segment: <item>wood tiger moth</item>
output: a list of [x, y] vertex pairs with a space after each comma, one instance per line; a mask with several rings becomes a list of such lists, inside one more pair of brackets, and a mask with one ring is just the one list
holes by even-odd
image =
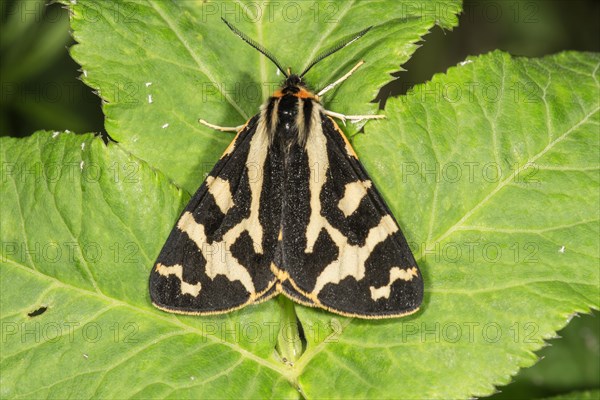
[[356, 120], [378, 118], [383, 115], [347, 116], [325, 110], [320, 100], [321, 96], [346, 79], [361, 65], [362, 61], [340, 79], [317, 93], [308, 89], [302, 77], [318, 62], [362, 37], [370, 28], [361, 31], [317, 56], [300, 75], [285, 70], [274, 56], [227, 21], [222, 19], [233, 32], [272, 61], [286, 78], [282, 85], [260, 108], [260, 112], [238, 128], [222, 128], [200, 120], [204, 124], [219, 130], [234, 130], [238, 133], [183, 211], [160, 253], [150, 275], [150, 294], [153, 304], [161, 310], [183, 314], [203, 315], [227, 312], [267, 300], [280, 293], [303, 305], [323, 308], [342, 315], [363, 318], [386, 318], [403, 316], [417, 312], [423, 297], [423, 279], [406, 240], [388, 207], [370, 179], [349, 142], [333, 118]]

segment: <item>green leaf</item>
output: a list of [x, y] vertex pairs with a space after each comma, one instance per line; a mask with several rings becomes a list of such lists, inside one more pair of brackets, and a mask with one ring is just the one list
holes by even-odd
[[2, 307], [1, 398], [68, 398], [183, 397], [189, 392], [201, 397], [293, 397], [294, 390], [282, 376], [286, 372], [272, 358], [278, 331], [276, 306], [272, 301], [243, 314], [235, 313], [213, 318], [186, 318], [160, 312], [151, 306], [148, 294], [148, 274], [162, 243], [187, 198], [164, 177], [114, 144], [107, 146], [94, 136], [40, 132], [24, 140], [1, 138], [2, 243], [0, 303]]
[[[147, 292], [148, 271], [187, 196], [170, 184], [164, 176], [113, 143], [107, 146], [91, 135], [80, 136], [43, 132], [26, 139], [1, 139], [2, 243], [0, 302], [2, 309], [1, 394], [2, 398], [77, 397], [347, 398], [463, 398], [487, 395], [522, 367], [535, 363], [534, 352], [575, 314], [599, 307], [598, 192], [598, 55], [567, 53], [538, 60], [516, 59], [494, 52], [436, 77], [407, 96], [388, 102], [387, 120], [371, 124], [356, 140], [356, 148], [413, 244], [426, 282], [426, 298], [420, 313], [403, 319], [372, 321], [343, 318], [323, 311], [294, 306], [305, 335], [305, 352], [290, 363], [274, 350], [297, 352], [296, 342], [286, 346], [285, 337], [298, 340], [289, 317], [289, 303], [272, 301], [218, 317], [187, 317], [167, 314], [151, 308]], [[448, 170], [437, 179], [423, 171], [468, 162], [474, 167], [497, 161], [517, 168], [493, 180], [473, 172], [473, 179], [452, 180]], [[502, 89], [496, 102], [479, 95], [428, 99], [438, 89], [474, 84]], [[535, 89], [515, 98], [509, 87], [516, 84]]]
[[576, 388], [600, 388], [600, 365], [598, 361], [600, 357], [600, 327], [599, 320], [600, 314], [596, 311], [588, 315], [584, 315], [573, 318], [565, 328], [558, 332], [558, 338], [550, 340], [545, 347], [537, 353], [540, 358], [540, 362], [533, 366], [522, 370], [511, 384], [501, 388], [501, 391], [488, 399], [492, 400], [511, 400], [519, 397], [526, 398], [542, 398], [559, 393], [568, 393]]
[[[264, 3], [252, 1], [201, 2], [127, 1], [114, 3], [97, 0], [76, 3], [72, 8], [72, 26], [77, 44], [70, 52], [85, 72], [83, 80], [98, 91], [107, 103], [104, 107], [107, 132], [126, 149], [162, 171], [180, 186], [192, 193], [201, 183], [203, 174], [208, 171], [231, 140], [231, 136], [219, 133], [198, 124], [198, 118], [223, 126], [239, 126], [258, 111], [260, 104], [281, 83], [282, 77], [272, 63], [233, 34], [219, 17], [226, 17], [243, 31], [270, 50], [287, 66], [299, 73], [314, 56], [339, 40], [370, 25], [375, 26], [365, 37], [315, 66], [306, 77], [314, 88], [322, 88], [339, 78], [363, 58], [367, 63], [353, 75], [351, 82], [326, 95], [324, 100], [326, 107], [348, 114], [377, 113], [377, 104], [371, 102], [381, 87], [392, 79], [389, 73], [397, 71], [416, 49], [415, 43], [437, 24], [448, 30], [457, 24], [457, 14], [461, 8], [459, 0], [417, 1], [353, 0], [349, 1], [271, 2]], [[348, 126], [349, 132], [355, 132], [359, 126]]]
[[[376, 371], [362, 361], [384, 357], [390, 366], [377, 371], [377, 381], [386, 383], [388, 393], [401, 393], [407, 397], [442, 398], [481, 396], [493, 392], [493, 385], [506, 384], [518, 368], [535, 363], [534, 351], [568, 322], [572, 314], [599, 307], [598, 189], [600, 152], [598, 138], [600, 107], [598, 100], [600, 55], [596, 54], [566, 53], [540, 59], [513, 58], [499, 51], [469, 60], [413, 90], [408, 96], [388, 102], [385, 121], [368, 124], [356, 141], [357, 150], [410, 240], [424, 276], [426, 297], [422, 311], [412, 319], [382, 322], [376, 330], [371, 323], [353, 322], [345, 331], [340, 345], [353, 344], [361, 349], [344, 361], [349, 368], [339, 375], [339, 380], [352, 380], [359, 391], [358, 375], [371, 382]], [[330, 346], [305, 367], [316, 375], [332, 367], [341, 349]]]
[[[369, 123], [355, 141], [356, 149], [396, 215], [417, 254], [426, 284], [426, 298], [420, 313], [400, 320], [367, 321], [344, 318], [323, 311], [272, 301], [218, 317], [188, 317], [166, 314], [151, 307], [146, 286], [150, 268], [187, 197], [170, 180], [192, 191], [230, 139], [197, 126], [198, 116], [220, 124], [238, 124], [254, 112], [268, 91], [261, 83], [279, 81], [271, 65], [217, 22], [221, 13], [274, 51], [284, 63], [295, 63], [342, 37], [372, 23], [377, 25], [365, 38], [319, 65], [308, 77], [319, 88], [364, 58], [368, 64], [344, 85], [325, 100], [336, 111], [362, 113], [376, 110], [368, 101], [398, 65], [408, 59], [418, 39], [436, 23], [448, 29], [456, 24], [457, 2], [294, 2], [306, 13], [317, 3], [320, 11], [314, 23], [291, 23], [289, 13], [247, 21], [255, 2], [142, 2], [80, 2], [72, 7], [72, 25], [79, 44], [72, 52], [84, 67], [87, 82], [102, 93], [109, 132], [122, 143], [106, 145], [95, 137], [42, 132], [23, 140], [0, 138], [2, 174], [0, 294], [2, 336], [0, 397], [5, 398], [58, 397], [335, 398], [463, 398], [490, 394], [522, 367], [535, 363], [535, 351], [576, 313], [599, 307], [598, 191], [599, 55], [566, 53], [538, 60], [514, 59], [500, 52], [472, 59], [412, 91], [408, 96], [388, 102], [385, 121]], [[322, 16], [332, 4], [340, 20], [330, 25]], [[433, 3], [438, 12], [400, 8]], [[287, 37], [302, 38], [291, 45], [280, 44]], [[258, 88], [258, 96], [249, 96], [246, 88]], [[302, 326], [303, 336], [295, 325], [294, 312]]]

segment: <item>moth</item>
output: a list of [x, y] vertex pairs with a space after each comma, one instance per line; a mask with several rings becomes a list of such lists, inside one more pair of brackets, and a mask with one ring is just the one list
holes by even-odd
[[336, 44], [316, 57], [300, 75], [286, 71], [270, 52], [223, 19], [234, 33], [272, 61], [285, 77], [285, 81], [260, 108], [260, 112], [240, 127], [225, 128], [200, 120], [204, 125], [224, 131], [237, 131], [236, 136], [185, 208], [163, 247], [151, 272], [149, 288], [153, 304], [161, 310], [183, 314], [202, 315], [222, 313], [265, 301], [280, 293], [303, 305], [322, 308], [341, 315], [363, 318], [384, 318], [404, 316], [418, 311], [423, 295], [423, 279], [407, 242], [391, 212], [359, 161], [355, 152], [333, 118], [353, 121], [383, 117], [382, 115], [348, 116], [326, 110], [321, 103], [321, 96], [349, 77], [364, 61], [359, 63], [345, 75], [316, 94], [308, 88], [303, 77], [315, 64], [364, 36], [370, 27]]

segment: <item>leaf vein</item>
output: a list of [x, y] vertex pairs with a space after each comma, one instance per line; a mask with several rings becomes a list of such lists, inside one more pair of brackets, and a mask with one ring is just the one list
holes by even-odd
[[597, 107], [589, 113], [580, 121], [567, 130], [567, 131], [547, 145], [544, 149], [524, 163], [505, 179], [498, 184], [494, 189], [470, 210], [458, 221], [449, 228], [428, 246], [426, 246], [427, 251], [431, 251], [432, 247], [431, 246], [442, 241], [451, 234], [478, 210], [481, 208], [503, 188], [513, 180], [520, 173], [528, 166], [544, 155], [556, 145], [565, 139], [565, 138], [582, 125], [594, 114], [600, 110], [600, 107]]
[[82, 293], [89, 296], [95, 297], [103, 301], [112, 303], [114, 307], [121, 306], [132, 309], [137, 312], [180, 328], [188, 332], [208, 339], [216, 343], [219, 343], [239, 353], [248, 359], [280, 374], [287, 375], [285, 371], [277, 365], [257, 356], [251, 352], [234, 343], [223, 341], [219, 338], [208, 334], [202, 330], [186, 324], [172, 315], [166, 316], [151, 311], [115, 298], [111, 298], [104, 294], [66, 284], [56, 278], [38, 271], [33, 270], [27, 266], [11, 260], [7, 260], [15, 267], [27, 273], [38, 275], [56, 284], [57, 286]]
[[200, 69], [207, 77], [219, 90], [221, 94], [234, 108], [245, 120], [249, 118], [244, 111], [231, 97], [227, 92], [223, 90], [222, 85], [216, 85], [217, 80], [210, 71], [206, 64], [203, 63], [200, 58], [195, 52], [179, 30], [176, 27], [174, 23], [156, 4], [155, 0], [148, 0], [150, 5], [165, 22], [173, 32]]

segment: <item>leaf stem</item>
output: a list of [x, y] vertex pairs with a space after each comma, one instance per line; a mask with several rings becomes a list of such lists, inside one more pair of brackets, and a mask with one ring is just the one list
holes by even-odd
[[285, 296], [279, 296], [277, 300], [280, 306], [281, 313], [280, 328], [276, 345], [276, 350], [284, 364], [291, 366], [300, 358], [304, 351], [305, 347], [303, 337], [302, 328], [296, 314], [294, 303]]

